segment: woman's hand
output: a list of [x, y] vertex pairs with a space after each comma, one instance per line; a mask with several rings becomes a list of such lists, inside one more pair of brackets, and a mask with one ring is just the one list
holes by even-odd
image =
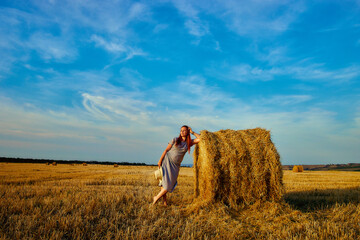
[[168, 144], [168, 145], [161, 156], [159, 161], [158, 162], [158, 167], [161, 168], [162, 164], [162, 162], [167, 152], [172, 148], [172, 144]]
[[191, 127], [188, 127], [189, 132], [192, 134], [194, 133]]

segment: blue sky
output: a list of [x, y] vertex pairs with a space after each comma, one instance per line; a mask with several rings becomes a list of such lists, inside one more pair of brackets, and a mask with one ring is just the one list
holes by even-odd
[[[0, 156], [42, 158], [140, 162], [156, 164], [168, 141], [178, 135], [180, 126], [184, 124], [192, 126], [195, 131], [262, 127], [270, 130], [283, 164], [318, 164], [360, 162], [360, 1], [186, 1], [55, 1], [3, 1], [0, 5]], [[189, 164], [193, 160], [188, 155], [182, 163]]]

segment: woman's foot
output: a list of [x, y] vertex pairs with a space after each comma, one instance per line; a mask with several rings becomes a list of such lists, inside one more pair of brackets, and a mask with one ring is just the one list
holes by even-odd
[[163, 202], [164, 206], [167, 206], [167, 199], [166, 195], [167, 194], [163, 195]]
[[[161, 186], [161, 190], [158, 195], [153, 197], [153, 205], [155, 205], [158, 200], [165, 195], [166, 195], [167, 191], [168, 190], [166, 190], [162, 187]], [[166, 196], [165, 199], [166, 201]]]
[[153, 204], [151, 205], [155, 205], [157, 201], [156, 196], [154, 196], [153, 199]]

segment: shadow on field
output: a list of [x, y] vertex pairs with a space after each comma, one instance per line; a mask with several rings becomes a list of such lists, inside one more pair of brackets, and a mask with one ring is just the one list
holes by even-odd
[[354, 187], [356, 188], [338, 189], [328, 189], [320, 190], [316, 189], [311, 191], [301, 191], [286, 193], [284, 197], [285, 201], [293, 208], [298, 210], [307, 212], [308, 211], [327, 209], [332, 207], [337, 204], [346, 204], [350, 203], [359, 204], [360, 202], [360, 187]]

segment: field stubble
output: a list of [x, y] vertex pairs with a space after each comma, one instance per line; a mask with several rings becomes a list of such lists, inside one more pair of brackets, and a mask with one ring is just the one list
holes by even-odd
[[48, 166], [44, 164], [32, 164], [0, 163], [0, 239], [154, 239], [221, 239], [225, 238], [248, 239], [356, 239], [360, 234], [360, 172], [312, 172], [294, 173], [290, 171], [284, 171], [284, 181], [286, 193], [281, 203], [267, 202], [233, 208], [220, 204], [200, 206], [193, 200], [194, 182], [192, 168], [181, 168], [177, 188], [169, 197], [170, 206], [164, 207], [159, 203], [156, 207], [151, 206], [152, 197], [159, 191], [152, 174], [156, 167], [144, 166], [121, 166], [117, 167], [98, 165], [66, 165]]

